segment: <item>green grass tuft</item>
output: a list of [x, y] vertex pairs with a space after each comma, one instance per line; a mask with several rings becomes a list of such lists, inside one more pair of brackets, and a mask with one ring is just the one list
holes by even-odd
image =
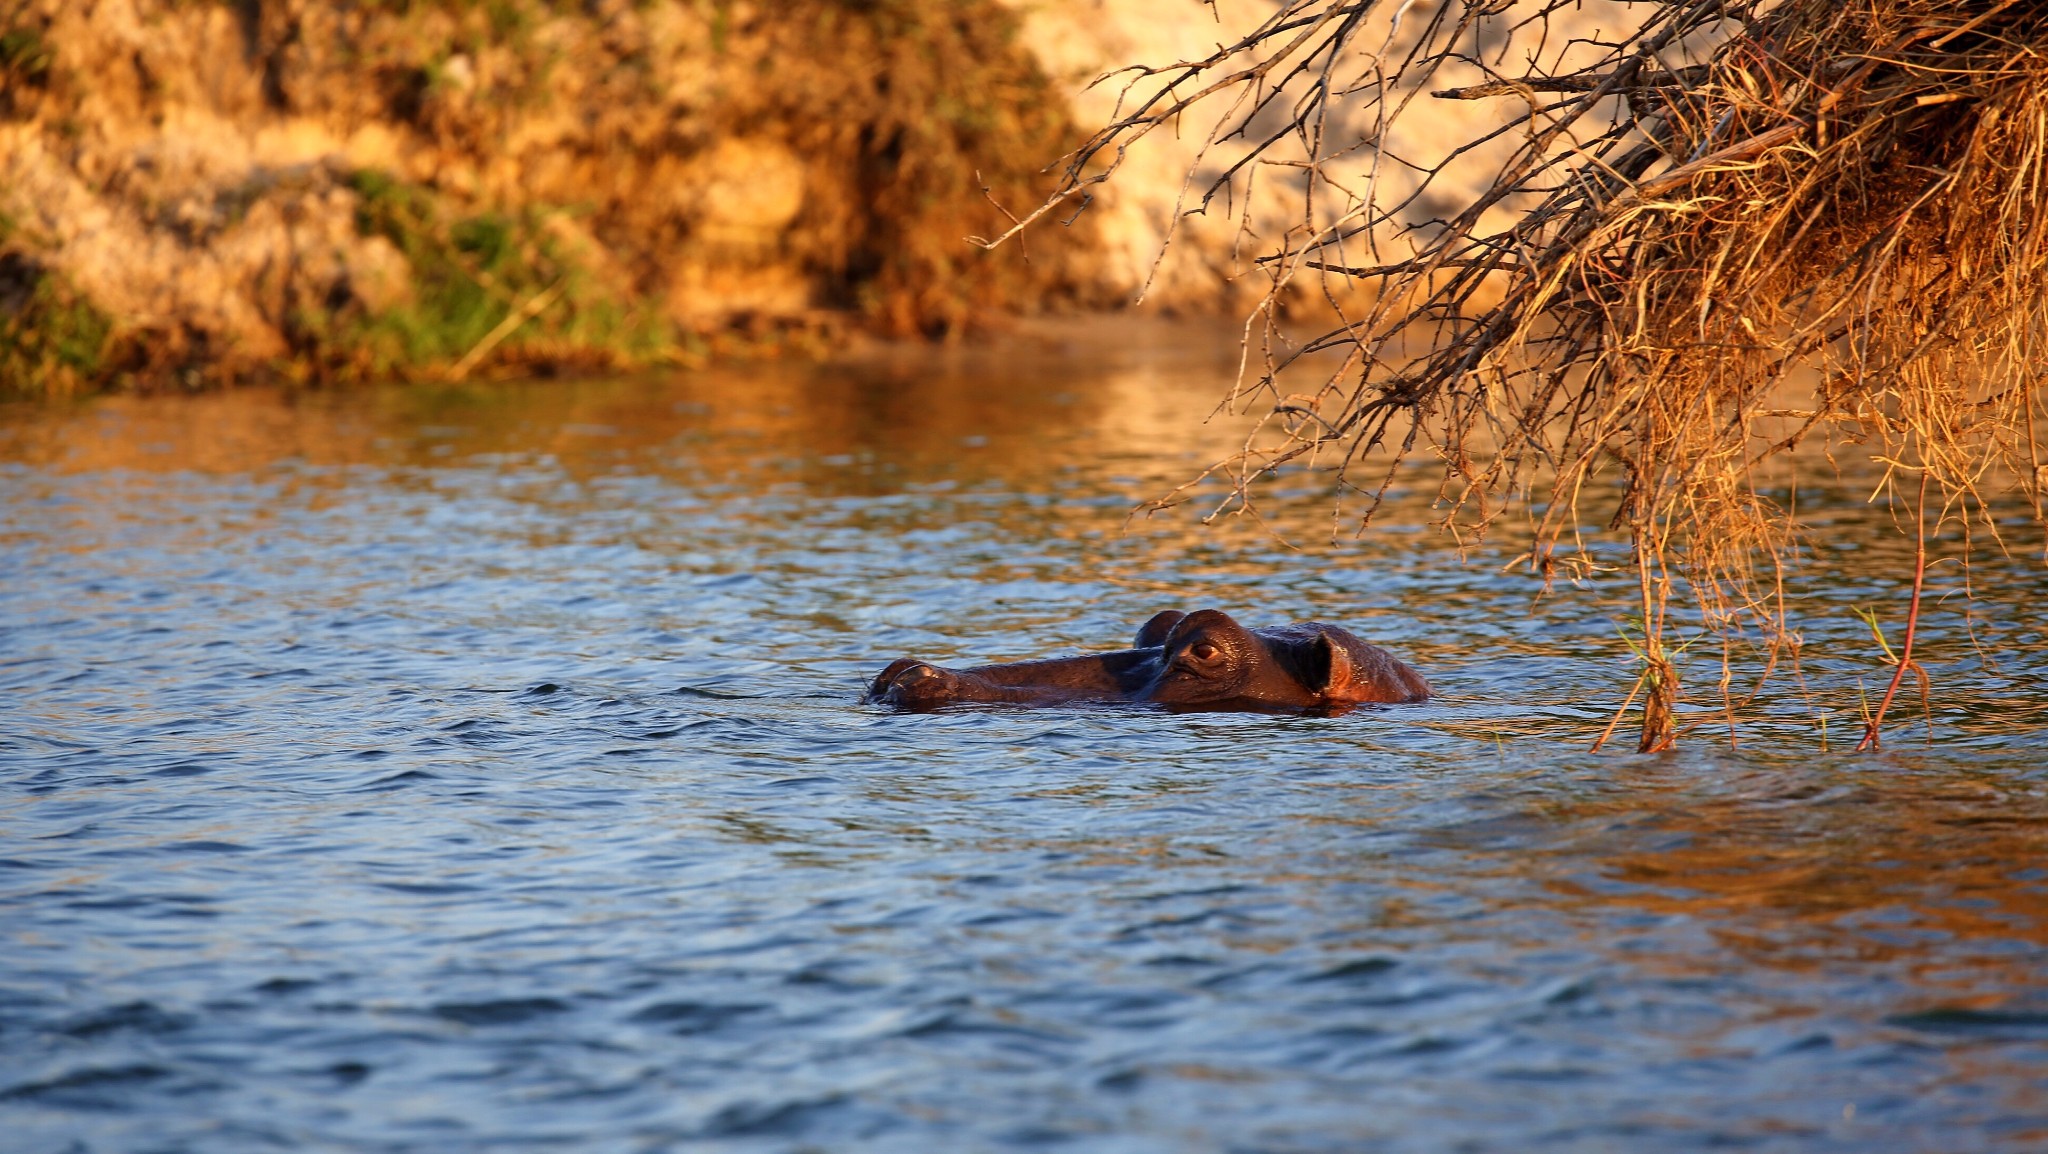
[[110, 318], [94, 306], [61, 277], [14, 253], [0, 254], [0, 393], [61, 395], [98, 383], [104, 374], [113, 326]]
[[452, 366], [493, 338], [517, 310], [523, 315], [518, 324], [489, 347], [490, 360], [535, 364], [578, 363], [628, 365], [664, 360], [672, 350], [666, 323], [620, 288], [605, 284], [545, 227], [549, 212], [535, 208], [461, 216], [447, 213], [431, 190], [368, 169], [353, 174], [348, 182], [360, 198], [355, 221], [360, 234], [388, 239], [412, 266], [412, 300], [378, 313], [345, 318], [302, 314], [298, 323], [323, 362], [346, 374], [386, 375]]

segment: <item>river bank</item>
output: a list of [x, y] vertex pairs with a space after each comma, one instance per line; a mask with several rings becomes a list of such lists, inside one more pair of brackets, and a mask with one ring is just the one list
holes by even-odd
[[[1066, 151], [1166, 82], [1115, 69], [1198, 58], [1274, 14], [1276, 0], [966, 0], [937, 7], [904, 0], [794, 0], [774, 7], [737, 0], [431, 0], [339, 6], [296, 0], [12, 0], [0, 6], [0, 392], [33, 395], [192, 388], [252, 379], [331, 381], [399, 376], [453, 378], [707, 362], [728, 355], [835, 348], [853, 333], [949, 339], [1025, 317], [1126, 309], [1244, 318], [1269, 284], [1257, 254], [1300, 224], [1299, 170], [1282, 163], [1241, 175], [1245, 195], [1205, 212], [1187, 197], [1234, 163], [1206, 139], [1219, 109], [1195, 112], [1119, 155], [1116, 178], [1019, 240], [985, 252], [969, 238], [997, 236], [1047, 197]], [[1448, 100], [1382, 146], [1417, 155], [1498, 127], [1498, 107]], [[1320, 162], [1407, 197], [1417, 177], [1342, 151]], [[1282, 296], [1317, 317], [1355, 287], [1326, 276]], [[1478, 177], [1456, 172], [1411, 206], [1424, 219]], [[1613, 22], [1615, 5], [1589, 0], [1570, 28]], [[1332, 133], [1377, 133], [1340, 113]]]
[[994, 206], [1036, 198], [1037, 170], [1065, 147], [1066, 106], [1019, 38], [1016, 14], [991, 0], [932, 7], [911, 3], [595, 3], [570, 7], [534, 0], [366, 5], [26, 0], [0, 19], [0, 388], [37, 394], [204, 385], [256, 376], [303, 380], [688, 363], [729, 344], [814, 346], [847, 329], [943, 337], [994, 316], [1105, 303], [1083, 262], [1091, 221], [1012, 253], [979, 254], [961, 239], [1003, 223]]

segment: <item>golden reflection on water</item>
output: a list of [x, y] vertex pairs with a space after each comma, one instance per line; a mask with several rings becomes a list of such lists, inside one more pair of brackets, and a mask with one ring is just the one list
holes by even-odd
[[372, 465], [431, 466], [476, 454], [501, 453], [548, 458], [581, 475], [631, 457], [639, 465], [667, 463], [714, 475], [743, 475], [802, 461], [806, 482], [843, 478], [852, 491], [860, 488], [859, 454], [887, 449], [893, 464], [968, 464], [971, 474], [1012, 482], [1056, 480], [1062, 469], [1105, 460], [1180, 465], [1226, 452], [1239, 427], [1231, 418], [1203, 424], [1234, 368], [1234, 350], [1210, 330], [1138, 329], [1143, 338], [1111, 343], [1093, 335], [1083, 351], [1030, 338], [956, 350], [884, 349], [835, 364], [767, 362], [632, 379], [369, 387], [335, 390], [254, 388], [185, 397], [109, 397], [66, 405], [18, 405], [0, 414], [0, 458], [63, 472], [126, 470], [228, 474], [258, 471], [287, 460], [319, 466]]
[[[1563, 871], [1545, 883], [1565, 904], [1624, 908], [1697, 919], [1723, 947], [1749, 963], [1802, 972], [1903, 961], [1933, 1000], [1946, 990], [1963, 1004], [1992, 1007], [2035, 985], [2048, 952], [2048, 877], [2038, 873], [2048, 856], [2048, 813], [2036, 782], [2000, 783], [1992, 773], [1974, 780], [1905, 761], [1820, 776], [1788, 773], [1754, 777], [1737, 793], [1702, 797], [1695, 783], [1682, 786], [1637, 776], [1628, 791], [1564, 807], [1559, 817], [1597, 832], [1548, 865], [1584, 871], [1590, 854], [1603, 885], [1592, 889]], [[1720, 968], [1713, 957], [1664, 957], [1661, 964], [1712, 974]], [[1920, 956], [1944, 960], [1913, 965]]]
[[[2011, 1005], [2038, 1016], [2038, 986], [2048, 949], [2048, 795], [2033, 757], [1997, 755], [1960, 761], [1931, 754], [1796, 762], [1780, 754], [1752, 761], [1723, 752], [1700, 761], [1673, 757], [1588, 759], [1601, 768], [1601, 788], [1548, 781], [1545, 769], [1522, 775], [1521, 802], [1495, 817], [1425, 831], [1424, 843], [1471, 860], [1483, 871], [1538, 883], [1544, 904], [1597, 915], [1582, 924], [1610, 930], [1618, 913], [1692, 920], [1726, 952], [1629, 954], [1631, 962], [1681, 976], [1725, 977], [1732, 963], [1848, 977], [1863, 968], [1897, 964], [1923, 987], [1919, 996], [1930, 1004], [1988, 1009]], [[1373, 830], [1387, 821], [1392, 787], [1353, 792], [1352, 812], [1327, 814], [1323, 819]], [[1626, 944], [1604, 939], [1581, 944], [1604, 951]], [[1447, 888], [1418, 880], [1417, 893]]]

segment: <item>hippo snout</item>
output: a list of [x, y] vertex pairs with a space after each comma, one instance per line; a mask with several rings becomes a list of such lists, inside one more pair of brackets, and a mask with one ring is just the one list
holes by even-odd
[[932, 708], [954, 699], [956, 677], [951, 672], [922, 661], [905, 658], [892, 663], [879, 674], [868, 689], [865, 699], [870, 703], [890, 705], [902, 709]]

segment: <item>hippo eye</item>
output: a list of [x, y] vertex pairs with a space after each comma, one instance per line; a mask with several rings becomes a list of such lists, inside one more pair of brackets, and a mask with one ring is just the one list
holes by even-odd
[[1192, 646], [1189, 652], [1196, 660], [1204, 662], [1214, 660], [1219, 654], [1218, 648], [1212, 644], [1205, 642]]

